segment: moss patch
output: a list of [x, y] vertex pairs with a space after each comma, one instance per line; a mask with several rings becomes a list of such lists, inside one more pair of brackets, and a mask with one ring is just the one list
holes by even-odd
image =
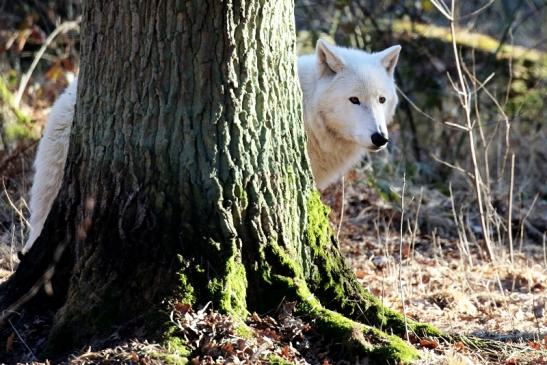
[[10, 91], [4, 79], [0, 76], [0, 104], [6, 105], [13, 114], [14, 118], [13, 120], [7, 120], [4, 127], [6, 136], [8, 140], [25, 139], [36, 139], [39, 137], [37, 132], [31, 124], [31, 118], [22, 111], [14, 102], [12, 93]]
[[164, 346], [167, 348], [168, 354], [164, 354], [161, 356], [164, 361], [169, 364], [180, 365], [184, 365], [188, 363], [188, 357], [190, 356], [191, 352], [186, 346], [183, 340], [172, 333], [168, 336], [167, 336], [164, 342]]
[[357, 355], [364, 355], [368, 356], [372, 359], [386, 363], [410, 363], [419, 357], [419, 352], [412, 346], [396, 336], [389, 335], [378, 329], [354, 321], [338, 313], [325, 308], [321, 304], [317, 299], [309, 290], [305, 284], [295, 280], [294, 285], [300, 301], [299, 311], [303, 314], [311, 316], [315, 318], [318, 328], [328, 337], [343, 341], [351, 352]]
[[284, 359], [281, 357], [275, 354], [269, 354], [267, 358], [267, 363], [270, 365], [292, 365], [293, 363]]
[[218, 278], [213, 278], [208, 285], [209, 292], [213, 298], [218, 298], [219, 309], [236, 317], [241, 318], [245, 318], [248, 314], [246, 301], [247, 281], [246, 271], [244, 265], [233, 257], [230, 257], [226, 265], [225, 274]]
[[314, 246], [312, 248], [319, 249], [326, 244], [327, 244], [332, 233], [328, 217], [330, 210], [322, 203], [319, 192], [317, 190], [313, 190], [310, 194], [307, 204], [307, 224], [305, 231], [306, 238], [309, 244]]
[[355, 320], [382, 328], [387, 328], [394, 333], [400, 336], [405, 335], [407, 328], [419, 336], [427, 336], [442, 337], [442, 332], [432, 326], [411, 321], [407, 319], [406, 324], [403, 315], [386, 307], [374, 296], [367, 291], [363, 287], [356, 279], [351, 269], [346, 263], [338, 249], [328, 219], [329, 209], [322, 203], [318, 192], [314, 191], [310, 195], [308, 202], [308, 217], [306, 231], [306, 237], [313, 261], [309, 275], [306, 280], [312, 292], [331, 309], [338, 311], [343, 315]]
[[[176, 290], [176, 299], [181, 302], [187, 304], [192, 305], [195, 303], [196, 299], [194, 287], [192, 286], [188, 277], [185, 273], [183, 269], [182, 269], [177, 273], [178, 277], [179, 286]], [[182, 258], [179, 254], [179, 260], [183, 261]]]

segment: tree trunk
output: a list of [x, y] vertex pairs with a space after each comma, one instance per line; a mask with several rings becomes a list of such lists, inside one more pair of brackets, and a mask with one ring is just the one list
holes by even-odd
[[[49, 350], [56, 352], [80, 346], [91, 338], [110, 333], [113, 327], [141, 320], [149, 324], [150, 331], [164, 328], [166, 302], [183, 301], [198, 305], [211, 301], [215, 308], [243, 319], [251, 311], [263, 312], [277, 307], [283, 299], [296, 300], [301, 313], [311, 316], [327, 335], [347, 341], [355, 352], [387, 361], [408, 361], [416, 356], [416, 351], [396, 336], [387, 335], [382, 329], [403, 336], [406, 322], [363, 289], [343, 260], [328, 222], [327, 211], [314, 187], [307, 158], [295, 62], [293, 1], [137, 1], [114, 2], [103, 0], [84, 3], [82, 27], [82, 62], [75, 119], [63, 185], [41, 235], [1, 293], [2, 309], [20, 299], [35, 282], [40, 290], [31, 300], [58, 309], [49, 338]], [[439, 334], [435, 329], [408, 321], [407, 328], [418, 333]]]

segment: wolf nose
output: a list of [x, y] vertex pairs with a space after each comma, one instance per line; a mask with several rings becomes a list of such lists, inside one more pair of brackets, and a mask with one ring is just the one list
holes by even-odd
[[373, 133], [371, 137], [372, 142], [375, 146], [380, 147], [384, 146], [389, 140], [379, 133]]

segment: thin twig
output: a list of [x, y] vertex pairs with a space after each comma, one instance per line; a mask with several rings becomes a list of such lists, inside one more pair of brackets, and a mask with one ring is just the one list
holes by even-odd
[[2, 180], [2, 182], [4, 193], [10, 205], [15, 211], [20, 219], [28, 226], [26, 227], [30, 227], [30, 223], [24, 218], [24, 215], [21, 210], [17, 208], [17, 207], [11, 199], [8, 192], [7, 191], [4, 180]]
[[455, 223], [459, 238], [458, 243], [459, 241], [458, 247], [461, 252], [461, 258], [466, 257], [471, 268], [473, 265], [472, 261], [472, 257], [470, 253], [469, 246], [467, 238], [463, 224], [460, 224], [456, 210], [454, 195], [452, 189], [452, 185], [453, 184], [449, 183], [449, 189], [451, 205], [453, 214], [454, 222]]
[[430, 115], [424, 111], [417, 105], [397, 86], [397, 90], [402, 97], [420, 114], [427, 118], [428, 119], [434, 122], [439, 123], [439, 121], [434, 118]]
[[19, 106], [24, 92], [31, 77], [38, 63], [42, 57], [46, 50], [56, 37], [60, 34], [79, 27], [79, 20], [74, 21], [67, 21], [62, 23], [48, 36], [43, 44], [36, 54], [32, 63], [26, 73], [22, 76], [20, 84], [16, 94], [14, 102], [16, 106]]
[[474, 170], [474, 179], [475, 191], [483, 235], [490, 259], [494, 262], [495, 258], [493, 250], [490, 234], [489, 226], [487, 220], [483, 198], [483, 193], [481, 187], [482, 180], [478, 162], [475, 141], [475, 136], [473, 131], [474, 123], [471, 118], [471, 107], [470, 109], [472, 95], [469, 91], [469, 86], [465, 78], [461, 62], [461, 56], [458, 51], [457, 47], [456, 32], [454, 19], [455, 9], [455, 0], [451, 0], [451, 9], [448, 17], [440, 8], [439, 3], [435, 4], [436, 0], [431, 1], [447, 18], [450, 22], [450, 27], [453, 51], [459, 83], [459, 88], [451, 81], [456, 91], [459, 95], [460, 102], [465, 114], [468, 133], [470, 152]]
[[438, 11], [442, 13], [448, 20], [453, 21], [453, 12], [450, 12], [450, 11], [445, 3], [441, 0], [430, 0], [431, 3], [436, 7]]
[[422, 186], [420, 190], [420, 195], [416, 212], [416, 216], [414, 222], [414, 227], [412, 231], [411, 232], [411, 244], [410, 242], [412, 257], [414, 257], [414, 250], [416, 238], [418, 230], [419, 218], [421, 208], [423, 200], [423, 192], [424, 190]]
[[544, 267], [547, 267], [547, 255], [546, 238], [546, 234], [547, 232], [544, 232], [543, 235], [543, 241], [542, 239], [543, 249], [544, 263]]
[[508, 219], [507, 226], [509, 243], [510, 255], [510, 260], [512, 264], [514, 261], [513, 243], [512, 230], [512, 212], [513, 198], [514, 176], [515, 158], [515, 154], [512, 154], [511, 165], [510, 187], [509, 198]]
[[460, 21], [462, 19], [464, 19], [477, 16], [479, 14], [485, 10], [493, 4], [496, 0], [490, 0], [490, 2], [489, 2], [480, 8], [467, 14], [460, 16], [459, 17]]
[[[459, 172], [468, 177], [472, 180], [475, 180], [475, 175], [472, 173], [466, 170], [460, 166], [456, 165], [444, 160], [433, 154], [429, 155], [436, 161]], [[482, 186], [486, 188], [484, 183], [482, 181], [480, 182], [481, 186]]]
[[404, 203], [404, 199], [406, 184], [406, 172], [403, 175], [403, 182], [401, 198], [401, 214], [400, 233], [399, 256], [399, 271], [398, 269], [400, 296], [401, 294], [402, 311], [405, 327], [405, 334], [407, 341], [409, 341], [409, 337], [407, 324], [405, 299], [404, 290], [402, 282], [402, 268], [403, 262], [402, 264], [403, 248], [403, 236], [404, 214], [404, 210], [405, 208]]
[[525, 221], [526, 221], [533, 210], [537, 201], [539, 197], [539, 193], [536, 193], [536, 194], [524, 217], [521, 221], [520, 228], [520, 234], [519, 251], [523, 252], [522, 251], [524, 236], [524, 229]]
[[342, 182], [341, 180], [342, 186], [341, 209], [338, 227], [337, 228], [336, 241], [337, 239], [338, 242], [341, 229], [342, 223], [344, 217], [345, 201], [345, 178], [346, 177], [342, 176]]
[[8, 319], [8, 323], [9, 323], [12, 329], [21, 342], [27, 349], [30, 353], [32, 357], [33, 361], [37, 361], [37, 357], [36, 356], [32, 350], [28, 345], [19, 332], [12, 323], [11, 320]]

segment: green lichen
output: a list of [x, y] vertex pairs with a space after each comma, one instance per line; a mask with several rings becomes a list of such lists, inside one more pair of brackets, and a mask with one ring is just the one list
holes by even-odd
[[447, 335], [434, 326], [429, 324], [416, 322], [412, 321], [407, 321], [409, 330], [419, 336], [426, 337], [424, 336], [430, 337], [434, 337], [445, 338]]
[[328, 218], [328, 209], [323, 205], [317, 192], [312, 192], [308, 200], [308, 217], [306, 231], [306, 236], [311, 253], [312, 262], [307, 281], [310, 288], [320, 300], [329, 303], [329, 308], [338, 311], [343, 315], [355, 320], [377, 326], [381, 329], [385, 328], [402, 337], [408, 331], [414, 332], [419, 336], [432, 336], [441, 337], [443, 333], [432, 326], [407, 320], [399, 313], [386, 307], [374, 296], [370, 293], [358, 282], [336, 246]]
[[308, 247], [310, 248], [313, 264], [309, 272], [314, 287], [320, 287], [328, 290], [338, 298], [343, 298], [345, 294], [343, 283], [338, 280], [337, 274], [343, 271], [343, 259], [340, 255], [336, 255], [335, 249], [331, 246], [335, 244], [333, 232], [328, 217], [330, 210], [322, 202], [318, 192], [314, 189], [311, 193], [308, 199], [307, 210], [307, 217], [306, 236]]
[[306, 233], [307, 246], [310, 251], [310, 258], [306, 272], [307, 280], [312, 290], [319, 293], [319, 297], [327, 298], [338, 303], [343, 303], [347, 301], [348, 295], [348, 291], [354, 291], [361, 287], [355, 280], [353, 274], [345, 262], [339, 250], [328, 218], [329, 210], [322, 202], [318, 191], [312, 191], [309, 196], [307, 206], [307, 223], [305, 231]]
[[188, 361], [188, 357], [190, 356], [191, 352], [185, 344], [184, 340], [179, 337], [173, 336], [167, 340], [165, 344], [168, 352], [164, 357], [167, 363], [178, 365], [185, 365]]
[[413, 362], [419, 358], [419, 352], [414, 348], [397, 336], [390, 335], [386, 335], [384, 344], [375, 347], [373, 351], [370, 354], [371, 363], [399, 363], [408, 364]]
[[171, 354], [166, 354], [158, 353], [153, 356], [163, 364], [176, 365], [185, 365], [189, 363], [188, 358], [177, 355]]
[[407, 331], [415, 334], [420, 337], [447, 337], [442, 331], [431, 325], [414, 321], [408, 318], [406, 318], [400, 313], [382, 305], [380, 301], [370, 293], [365, 292], [366, 300], [373, 304], [368, 309], [365, 313], [369, 322], [381, 328], [388, 328], [391, 332], [401, 336], [403, 336]]
[[243, 186], [241, 185], [236, 185], [234, 188], [234, 196], [238, 198], [240, 206], [245, 207], [248, 205], [248, 197], [246, 192]]
[[296, 260], [291, 257], [287, 252], [274, 241], [272, 240], [269, 245], [268, 248], [271, 252], [279, 261], [279, 266], [286, 270], [289, 275], [293, 277], [304, 277], [301, 269], [301, 265], [298, 264]]

